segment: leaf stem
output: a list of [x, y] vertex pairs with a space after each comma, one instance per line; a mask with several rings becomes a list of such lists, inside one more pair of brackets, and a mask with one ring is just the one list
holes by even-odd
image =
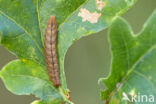
[[[59, 88], [60, 93], [62, 96], [64, 101], [70, 104], [74, 104], [74, 103], [68, 100], [62, 88], [60, 86]], [[66, 103], [65, 102], [65, 104], [66, 104]]]

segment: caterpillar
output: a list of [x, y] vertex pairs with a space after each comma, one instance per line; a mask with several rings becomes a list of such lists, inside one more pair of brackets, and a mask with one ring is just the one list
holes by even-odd
[[57, 31], [57, 27], [56, 20], [55, 16], [50, 16], [48, 20], [47, 25], [45, 31], [44, 47], [44, 54], [46, 66], [47, 72], [50, 79], [54, 85], [55, 87], [59, 87], [60, 85], [59, 73], [59, 69], [57, 59], [56, 45]]

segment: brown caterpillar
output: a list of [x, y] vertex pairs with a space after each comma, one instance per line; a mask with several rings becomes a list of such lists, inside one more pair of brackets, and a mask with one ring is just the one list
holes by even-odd
[[50, 16], [48, 21], [47, 24], [45, 31], [44, 49], [45, 57], [45, 61], [48, 74], [50, 79], [53, 83], [55, 87], [59, 87], [60, 85], [59, 73], [59, 69], [57, 60], [56, 45], [57, 30], [57, 26], [55, 16]]

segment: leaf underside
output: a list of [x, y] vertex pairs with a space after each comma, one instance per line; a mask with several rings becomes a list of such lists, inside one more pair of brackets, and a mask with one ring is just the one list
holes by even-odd
[[[105, 100], [106, 104], [108, 103], [113, 104], [126, 104], [130, 102], [122, 100], [123, 96], [123, 93], [128, 94], [126, 95], [131, 97], [129, 98], [130, 100], [132, 95], [138, 97], [138, 94], [143, 95], [151, 95], [156, 96], [156, 69], [155, 71], [156, 66], [155, 62], [156, 56], [156, 9], [144, 25], [143, 29], [142, 30], [139, 34], [133, 34], [132, 30], [126, 21], [121, 18], [117, 18], [112, 24], [109, 31], [109, 38], [111, 46], [112, 56], [111, 72], [108, 78], [104, 79], [101, 79], [104, 84], [105, 84], [107, 88], [106, 90], [101, 92], [101, 96], [103, 100]], [[144, 104], [148, 104], [145, 101], [141, 103]]]
[[[71, 102], [67, 100], [65, 96], [68, 92], [64, 70], [64, 59], [68, 48], [72, 45], [74, 41], [80, 39], [81, 37], [89, 35], [100, 31], [104, 29], [110, 25], [113, 19], [122, 14], [135, 3], [135, 0], [103, 0], [105, 5], [102, 9], [99, 9], [98, 4], [96, 4], [96, 0], [0, 0], [0, 30], [1, 38], [0, 43], [19, 58], [19, 60], [12, 61], [4, 67], [0, 73], [0, 76], [4, 82], [9, 91], [13, 92], [14, 94], [23, 95], [34, 94], [39, 97], [44, 101], [49, 102], [53, 104], [66, 101], [71, 104]], [[47, 77], [44, 59], [43, 45], [44, 35], [44, 30], [48, 19], [50, 15], [55, 15], [57, 20], [58, 26], [57, 50], [58, 56], [58, 61], [60, 69], [60, 77], [61, 85], [60, 89], [56, 89]], [[79, 15], [82, 9], [87, 11], [91, 14], [97, 14], [100, 16], [96, 21], [92, 22], [88, 20], [84, 20], [84, 15]], [[94, 20], [93, 16], [90, 20]], [[12, 83], [16, 83], [13, 85], [12, 87]]]

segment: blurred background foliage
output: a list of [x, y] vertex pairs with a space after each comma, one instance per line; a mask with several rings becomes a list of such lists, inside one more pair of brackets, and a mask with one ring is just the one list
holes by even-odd
[[[65, 71], [67, 79], [68, 88], [70, 89], [71, 93], [71, 97], [72, 101], [76, 104], [98, 104], [102, 103], [100, 100], [100, 90], [104, 89], [104, 85], [98, 85], [98, 79], [101, 77], [106, 77], [109, 73], [111, 57], [107, 36], [108, 29], [107, 29], [100, 32], [87, 37], [85, 37], [75, 42], [69, 49], [66, 55], [65, 64]], [[156, 0], [138, 0], [138, 2], [127, 12], [122, 16], [129, 22], [132, 27], [133, 31], [136, 33], [140, 31], [144, 23], [151, 14], [156, 7]], [[3, 104], [30, 104], [34, 99], [38, 99], [33, 96], [21, 96], [15, 95], [9, 92], [5, 87], [1, 79], [0, 80], [0, 103]], [[11, 53], [1, 46], [0, 47], [0, 69], [6, 64], [10, 61], [16, 59], [16, 57]]]

